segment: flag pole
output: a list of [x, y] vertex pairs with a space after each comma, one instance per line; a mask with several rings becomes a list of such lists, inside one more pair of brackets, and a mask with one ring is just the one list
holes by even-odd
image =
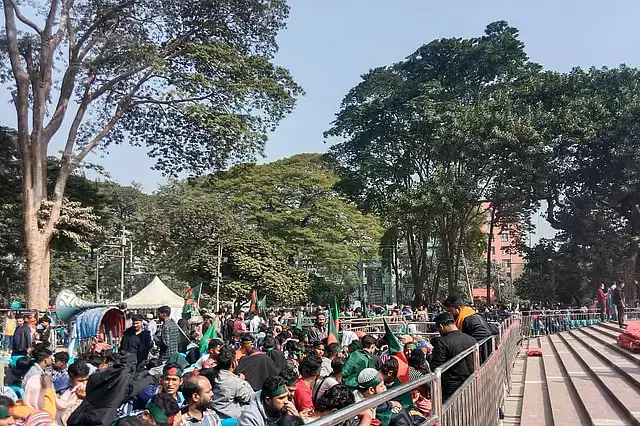
[[216, 313], [220, 311], [220, 278], [221, 272], [222, 250], [222, 246], [220, 242], [218, 245], [218, 255], [217, 270], [216, 297]]

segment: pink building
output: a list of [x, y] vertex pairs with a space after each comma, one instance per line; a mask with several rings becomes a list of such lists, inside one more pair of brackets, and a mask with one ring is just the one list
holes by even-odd
[[[491, 247], [491, 260], [501, 268], [502, 272], [513, 280], [520, 276], [523, 271], [524, 265], [522, 253], [516, 250], [514, 243], [514, 237], [517, 233], [518, 227], [517, 223], [504, 228], [494, 226]], [[491, 213], [489, 209], [490, 202], [482, 202], [482, 212], [486, 212], [486, 219], [481, 230], [486, 234], [489, 232]], [[485, 260], [487, 256], [486, 250], [483, 255]]]

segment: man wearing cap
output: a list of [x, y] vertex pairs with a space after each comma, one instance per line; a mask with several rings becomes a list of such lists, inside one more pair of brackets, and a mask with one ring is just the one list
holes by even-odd
[[[358, 387], [354, 392], [356, 403], [377, 394], [384, 392], [387, 388], [383, 382], [382, 378], [377, 370], [373, 368], [364, 368], [358, 375], [357, 379]], [[376, 408], [374, 407], [367, 410], [372, 419], [376, 419]]]
[[[473, 347], [476, 343], [476, 339], [466, 334], [459, 331], [453, 318], [449, 313], [444, 312], [436, 316], [435, 321], [442, 336], [434, 339], [433, 344], [431, 367], [434, 370], [467, 349]], [[456, 390], [474, 371], [474, 361], [472, 353], [463, 360], [454, 365], [442, 374], [442, 400], [443, 402], [456, 391]]]
[[0, 426], [7, 426], [16, 424], [13, 414], [14, 401], [4, 395], [0, 395]]
[[146, 328], [149, 332], [152, 337], [156, 334], [158, 327], [157, 323], [154, 318], [154, 316], [151, 312], [146, 315], [147, 322], [146, 323]]
[[183, 400], [182, 396], [179, 391], [182, 384], [182, 378], [183, 370], [179, 365], [170, 363], [165, 365], [163, 369], [163, 374], [161, 378], [160, 385], [158, 389], [158, 393], [165, 393], [173, 397], [178, 403], [182, 404]]
[[182, 410], [182, 426], [220, 426], [220, 419], [215, 411], [209, 408], [212, 398], [212, 387], [210, 382], [207, 378], [196, 375], [185, 381], [183, 388], [183, 394], [185, 398], [186, 405]]
[[248, 407], [242, 413], [237, 422], [237, 426], [269, 426], [277, 423], [282, 416], [287, 415], [299, 416], [293, 404], [289, 399], [289, 394], [284, 379], [279, 376], [274, 376], [268, 378], [264, 383], [260, 391], [254, 394]]

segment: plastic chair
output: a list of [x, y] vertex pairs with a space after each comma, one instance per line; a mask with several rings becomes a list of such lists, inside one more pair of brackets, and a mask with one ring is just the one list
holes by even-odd
[[10, 388], [15, 392], [18, 397], [18, 398], [22, 399], [24, 395], [21, 387], [13, 385], [12, 385], [8, 387]]
[[221, 426], [236, 426], [237, 422], [237, 419], [233, 418], [224, 418], [226, 419], [221, 419]]

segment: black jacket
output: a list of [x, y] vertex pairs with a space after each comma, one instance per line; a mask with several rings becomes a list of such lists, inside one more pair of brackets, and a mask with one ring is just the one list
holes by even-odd
[[620, 288], [621, 287], [617, 286], [613, 293], [613, 298], [612, 296], [613, 301], [616, 306], [624, 306], [625, 304], [625, 296], [624, 289]]
[[[476, 340], [472, 337], [458, 330], [433, 340], [433, 345], [431, 367], [434, 370], [460, 353], [476, 344]], [[442, 398], [443, 402], [456, 391], [456, 390], [474, 371], [474, 363], [473, 354], [470, 355], [450, 368], [442, 374], [442, 389], [443, 393]]]
[[485, 320], [478, 313], [470, 315], [463, 320], [462, 327], [461, 331], [466, 334], [475, 338], [477, 342], [479, 342], [491, 336], [492, 334]]
[[[123, 334], [120, 350], [123, 351], [136, 354], [137, 360], [137, 365], [147, 360], [150, 351], [152, 346], [152, 340], [150, 332], [148, 330], [144, 330], [137, 336], [133, 326], [126, 330]], [[138, 339], [137, 345], [133, 342]]]

